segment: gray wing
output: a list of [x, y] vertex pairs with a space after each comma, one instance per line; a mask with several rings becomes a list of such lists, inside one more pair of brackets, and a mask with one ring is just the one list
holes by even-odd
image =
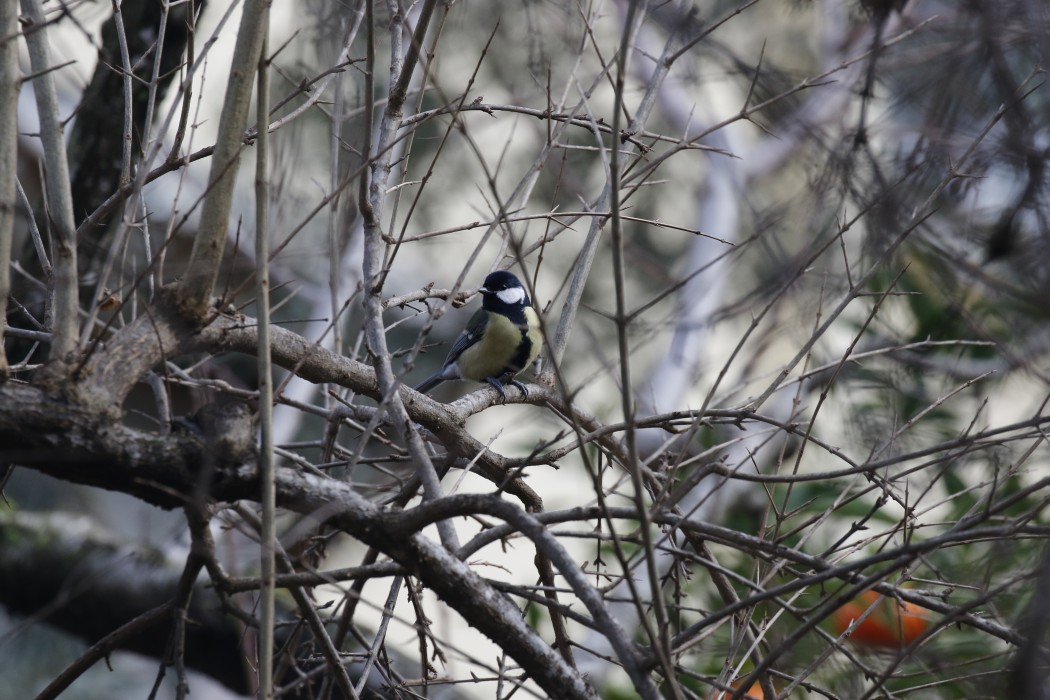
[[483, 335], [487, 323], [488, 315], [483, 309], [479, 309], [473, 314], [465, 328], [457, 338], [451, 348], [444, 363], [446, 367], [456, 361], [465, 350], [479, 341]]
[[479, 341], [483, 335], [487, 323], [488, 315], [484, 310], [480, 309], [473, 314], [464, 329], [454, 342], [440, 370], [426, 379], [415, 387], [416, 390], [425, 393], [443, 381], [461, 378], [455, 362], [465, 350]]

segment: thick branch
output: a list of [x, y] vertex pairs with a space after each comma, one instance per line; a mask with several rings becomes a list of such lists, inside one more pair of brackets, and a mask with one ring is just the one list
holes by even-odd
[[54, 262], [50, 284], [51, 323], [53, 335], [51, 346], [52, 357], [63, 358], [73, 349], [77, 341], [77, 313], [79, 308], [76, 241], [70, 180], [61, 120], [58, 111], [58, 102], [51, 62], [46, 21], [38, 0], [22, 0], [21, 5], [33, 28], [26, 35], [33, 71], [38, 75], [33, 79], [45, 165], [45, 182], [50, 220], [53, 231]]
[[199, 230], [194, 242], [184, 281], [180, 290], [180, 309], [189, 318], [202, 320], [207, 313], [224, 250], [236, 172], [254, 82], [253, 78], [261, 51], [264, 35], [268, 28], [266, 20], [269, 3], [265, 0], [246, 0], [233, 56], [227, 94], [220, 119], [216, 145], [209, 177], [209, 191], [204, 201]]
[[3, 348], [3, 321], [6, 317], [7, 299], [10, 292], [10, 258], [13, 235], [16, 200], [17, 166], [17, 107], [19, 87], [17, 38], [17, 8], [13, 2], [1, 2], [0, 7], [0, 80], [0, 382], [6, 381], [8, 371], [8, 364]]
[[[119, 424], [93, 408], [53, 397], [40, 388], [9, 382], [0, 389], [0, 462], [31, 467], [58, 479], [123, 492], [165, 508], [181, 506], [184, 500], [181, 494], [191, 494], [205, 465], [227, 466], [215, 462], [202, 436], [177, 433], [165, 436], [138, 431]], [[244, 455], [227, 455], [229, 462], [240, 462]]]

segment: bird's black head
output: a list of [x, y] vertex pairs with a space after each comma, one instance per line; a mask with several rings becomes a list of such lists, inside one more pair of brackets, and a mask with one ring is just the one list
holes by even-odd
[[480, 290], [484, 298], [483, 307], [490, 310], [509, 307], [523, 308], [531, 303], [526, 291], [518, 278], [512, 273], [508, 271], [496, 271], [487, 276]]

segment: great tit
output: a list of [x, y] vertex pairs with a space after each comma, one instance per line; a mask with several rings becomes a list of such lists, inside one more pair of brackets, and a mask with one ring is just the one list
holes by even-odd
[[497, 271], [488, 275], [479, 291], [483, 296], [482, 308], [474, 314], [451, 348], [440, 370], [416, 386], [416, 390], [425, 393], [441, 382], [454, 379], [466, 379], [487, 383], [496, 389], [505, 402], [504, 384], [516, 385], [527, 398], [528, 390], [514, 378], [536, 360], [543, 341], [538, 314], [531, 304], [527, 291], [515, 275], [507, 271]]

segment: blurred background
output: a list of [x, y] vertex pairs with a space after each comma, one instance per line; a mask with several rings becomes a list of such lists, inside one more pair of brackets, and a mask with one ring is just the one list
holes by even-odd
[[[641, 493], [615, 453], [595, 439], [576, 450], [569, 419], [549, 405], [502, 405], [471, 416], [466, 430], [493, 451], [528, 463], [524, 476], [547, 510], [653, 503], [747, 536], [696, 552], [673, 527], [653, 525], [654, 546], [638, 534], [638, 524], [594, 518], [549, 526], [593, 579], [626, 629], [640, 639], [655, 596], [644, 582], [627, 594], [623, 572], [655, 560], [676, 652], [676, 697], [713, 697], [765, 661], [779, 698], [1037, 698], [1046, 661], [1035, 622], [1048, 613], [1041, 583], [1050, 491], [1045, 425], [1050, 421], [1050, 251], [1048, 195], [1050, 7], [1036, 0], [984, 3], [929, 0], [657, 3], [524, 1], [439, 3], [392, 147], [383, 221], [387, 339], [401, 381], [412, 386], [435, 369], [478, 301], [456, 309], [420, 290], [470, 291], [494, 268], [509, 268], [526, 280], [550, 342], [543, 365], [572, 409], [622, 437], [625, 417], [639, 420], [638, 454], [657, 480]], [[85, 339], [105, 336], [143, 313], [160, 288], [185, 274], [230, 71], [240, 5], [200, 1], [122, 6], [123, 43], [109, 2], [45, 3], [71, 171]], [[275, 0], [271, 12], [272, 91], [270, 176], [274, 322], [324, 347], [368, 363], [362, 328], [362, 230], [357, 206], [365, 111], [363, 3]], [[126, 558], [174, 581], [190, 544], [182, 514], [17, 468], [6, 485], [5, 530], [75, 534], [70, 556], [105, 546], [111, 573]], [[362, 426], [332, 420], [338, 406], [373, 405], [345, 387], [314, 384], [283, 370], [277, 378], [276, 440], [282, 462], [335, 470], [381, 503], [412, 473], [406, 456]], [[19, 182], [26, 195], [16, 223], [5, 349], [16, 376], [39, 365], [45, 316], [47, 215], [32, 79], [19, 93]], [[58, 614], [68, 598], [26, 602], [26, 571], [8, 560], [1, 570], [0, 676], [13, 697], [33, 697], [93, 639], [87, 628]], [[418, 600], [400, 594], [386, 642], [392, 654], [418, 655], [418, 605], [432, 622], [430, 697], [495, 697], [501, 651], [423, 590]], [[233, 353], [172, 358], [163, 380], [175, 416], [189, 415], [218, 397], [251, 398], [257, 382], [254, 358]], [[254, 316], [254, 149], [244, 148], [218, 291], [236, 312]], [[148, 697], [160, 664], [147, 653], [112, 655], [62, 697]], [[318, 551], [309, 519], [284, 515], [281, 541], [322, 570], [357, 565], [366, 548], [331, 533]], [[376, 3], [379, 108], [388, 89], [391, 35], [409, 46], [421, 3]], [[633, 697], [596, 633], [570, 621], [577, 662], [607, 698]], [[527, 588], [537, 584], [532, 548], [509, 541], [469, 559], [484, 577]], [[255, 574], [259, 548], [234, 512], [216, 525], [219, 552], [232, 575]], [[253, 691], [240, 670], [191, 676], [193, 697], [236, 697]], [[379, 629], [390, 581], [375, 578], [361, 588], [357, 625]], [[127, 425], [159, 430], [153, 390], [144, 382], [123, 406]], [[121, 192], [125, 105], [130, 104], [136, 182]], [[448, 492], [491, 492], [488, 480], [456, 470], [442, 482]], [[628, 34], [619, 134], [613, 132], [621, 38]], [[617, 265], [608, 217], [613, 201], [620, 202], [623, 266]], [[346, 582], [314, 590], [318, 604], [346, 605]], [[447, 403], [478, 387], [450, 382], [433, 393]], [[456, 522], [465, 541], [492, 525], [478, 517]], [[535, 601], [523, 613], [547, 638], [553, 633]], [[55, 589], [77, 597], [67, 559]], [[611, 197], [610, 157], [619, 148], [618, 200]], [[719, 571], [741, 605], [734, 609], [710, 572]], [[622, 319], [615, 304], [618, 278], [627, 301]], [[156, 696], [175, 697], [170, 673]], [[878, 582], [882, 597], [857, 595]], [[22, 76], [33, 73], [22, 46]]]

